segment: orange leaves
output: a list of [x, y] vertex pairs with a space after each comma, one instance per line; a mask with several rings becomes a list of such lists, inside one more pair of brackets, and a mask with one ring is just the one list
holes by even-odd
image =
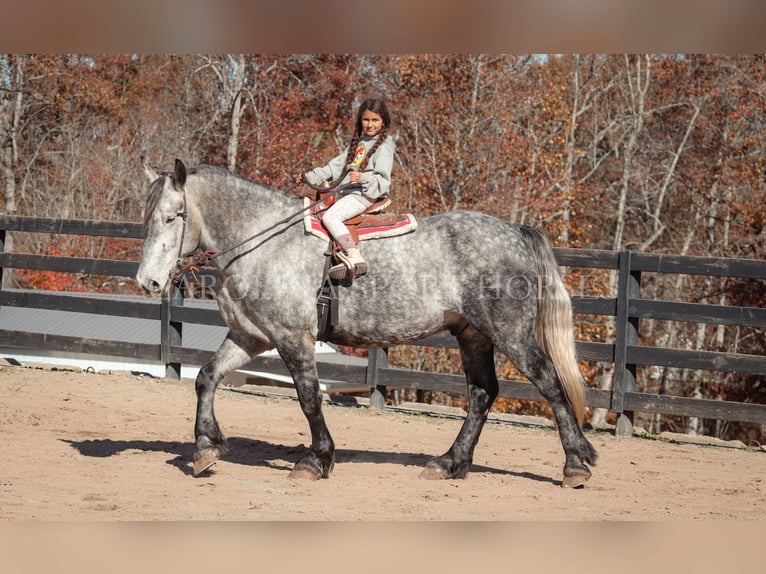
[[[49, 256], [125, 260], [138, 260], [140, 252], [140, 242], [133, 240], [70, 235], [18, 234], [16, 239], [25, 247], [18, 247], [15, 251]], [[72, 273], [24, 269], [14, 270], [14, 277], [21, 288], [59, 291], [88, 292], [134, 292], [133, 284], [126, 288], [118, 288], [118, 281], [114, 278]]]
[[[291, 185], [296, 173], [330, 157], [349, 139], [357, 99], [373, 93], [387, 97], [399, 139], [393, 186], [396, 202], [422, 214], [457, 208], [486, 210], [507, 219], [542, 225], [567, 245], [609, 246], [621, 184], [629, 188], [624, 243], [640, 244], [664, 225], [662, 249], [678, 252], [692, 227], [711, 209], [711, 188], [728, 189], [737, 205], [728, 231], [742, 243], [763, 224], [757, 212], [763, 190], [766, 61], [758, 56], [679, 55], [675, 56], [569, 55], [540, 58], [482, 54], [368, 55], [179, 55], [60, 55], [25, 55], [25, 106], [16, 179], [24, 184], [18, 210], [33, 215], [56, 215], [48, 197], [80, 196], [55, 207], [70, 216], [108, 216], [108, 206], [124, 201], [119, 212], [138, 219], [143, 188], [127, 183], [141, 153], [160, 166], [180, 155], [189, 161], [222, 164], [226, 161], [232, 107], [226, 90], [239, 66], [245, 66], [237, 171], [282, 188]], [[637, 109], [637, 84], [647, 88], [643, 111]], [[683, 147], [678, 148], [695, 110], [700, 112]], [[629, 157], [625, 156], [632, 133], [637, 139]], [[96, 213], [82, 213], [86, 205]], [[714, 223], [723, 230], [723, 218]]]
[[62, 273], [46, 271], [19, 270], [17, 279], [23, 288], [57, 291], [78, 292], [86, 292], [88, 289], [77, 275], [69, 273]]
[[[678, 55], [674, 56], [568, 55], [541, 58], [483, 54], [367, 55], [183, 55], [25, 55], [24, 113], [18, 137], [18, 211], [27, 215], [139, 219], [144, 189], [134, 176], [142, 152], [156, 165], [167, 165], [178, 155], [191, 162], [226, 164], [232, 106], [226, 91], [239, 67], [245, 65], [237, 172], [279, 187], [289, 188], [298, 172], [333, 157], [350, 138], [356, 102], [370, 93], [387, 98], [398, 140], [392, 187], [395, 205], [421, 215], [458, 208], [483, 210], [509, 220], [544, 226], [560, 246], [611, 247], [622, 190], [627, 190], [623, 244], [679, 253], [693, 236], [689, 249], [694, 254], [746, 251], [749, 256], [765, 256], [762, 238], [766, 158], [766, 61], [760, 56]], [[638, 87], [647, 89], [640, 109]]]

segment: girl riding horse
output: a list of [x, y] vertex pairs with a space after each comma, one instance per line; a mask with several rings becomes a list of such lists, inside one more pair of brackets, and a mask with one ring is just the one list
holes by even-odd
[[340, 262], [330, 268], [330, 277], [337, 279], [345, 278], [347, 269], [352, 269], [356, 276], [366, 274], [368, 267], [344, 221], [361, 214], [376, 201], [388, 195], [390, 186], [394, 155], [396, 144], [388, 133], [390, 126], [390, 116], [385, 102], [378, 98], [367, 98], [360, 104], [357, 114], [354, 134], [347, 148], [324, 166], [316, 168], [298, 176], [297, 182], [306, 182], [315, 186], [331, 183], [343, 187], [336, 201], [324, 214], [322, 220], [326, 228], [340, 248], [338, 255]]

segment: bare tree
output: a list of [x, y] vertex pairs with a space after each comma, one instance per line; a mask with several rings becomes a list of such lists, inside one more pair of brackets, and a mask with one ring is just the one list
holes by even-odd
[[16, 213], [16, 169], [19, 158], [19, 135], [23, 112], [24, 94], [24, 55], [0, 55], [0, 126], [2, 130], [1, 141], [4, 187], [5, 213]]
[[246, 93], [247, 63], [245, 54], [231, 54], [223, 56], [202, 56], [202, 64], [196, 71], [209, 71], [215, 76], [219, 88], [220, 108], [214, 111], [214, 116], [219, 114], [228, 119], [228, 141], [226, 147], [226, 159], [228, 168], [232, 172], [236, 171], [241, 123], [247, 100]]
[[[0, 160], [4, 183], [4, 213], [13, 214], [17, 212], [17, 168], [19, 160], [19, 139], [23, 112], [24, 96], [24, 56], [8, 54], [0, 56], [0, 129]], [[13, 269], [5, 269], [2, 273], [2, 289], [11, 286], [13, 279]], [[13, 236], [12, 232], [6, 232], [3, 247], [5, 251], [13, 251]]]

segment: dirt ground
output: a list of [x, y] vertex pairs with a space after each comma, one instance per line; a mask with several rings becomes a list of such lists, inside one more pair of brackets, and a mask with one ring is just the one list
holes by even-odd
[[477, 447], [471, 472], [466, 480], [429, 481], [417, 478], [427, 459], [446, 450], [458, 432], [460, 419], [385, 411], [326, 403], [325, 414], [337, 447], [336, 466], [329, 480], [307, 481], [288, 479], [288, 472], [310, 441], [307, 425], [296, 400], [283, 396], [246, 393], [222, 387], [216, 395], [216, 412], [231, 449], [207, 474], [194, 479], [190, 468], [195, 400], [192, 380], [172, 381], [125, 374], [101, 374], [7, 366], [0, 368], [0, 425], [5, 463], [0, 468], [0, 522], [37, 521], [591, 521], [763, 520], [766, 514], [766, 454], [760, 450], [692, 444], [642, 438], [618, 439], [608, 432], [587, 432], [601, 456], [586, 489], [560, 489], [563, 452], [554, 429], [503, 423], [488, 424]]

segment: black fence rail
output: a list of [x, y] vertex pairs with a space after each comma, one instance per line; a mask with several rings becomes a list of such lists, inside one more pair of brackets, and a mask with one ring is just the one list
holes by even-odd
[[[666, 348], [638, 345], [641, 319], [690, 322], [766, 329], [766, 308], [641, 299], [641, 273], [684, 274], [766, 281], [766, 260], [657, 255], [627, 251], [617, 252], [599, 250], [555, 248], [560, 266], [617, 271], [618, 277], [615, 297], [572, 296], [574, 314], [613, 317], [616, 329], [614, 342], [576, 341], [579, 359], [614, 364], [612, 390], [586, 389], [587, 405], [618, 413], [618, 434], [630, 435], [634, 411], [722, 420], [766, 424], [766, 405], [636, 392], [636, 368], [640, 365], [755, 374], [766, 378], [766, 356]], [[0, 347], [50, 350], [156, 361], [166, 366], [167, 377], [179, 376], [181, 364], [202, 365], [212, 356], [212, 351], [190, 348], [183, 345], [183, 324], [224, 325], [217, 310], [184, 307], [183, 290], [176, 290], [160, 301], [132, 302], [58, 293], [0, 290], [0, 305], [160, 320], [161, 344], [133, 343], [0, 329]], [[24, 232], [80, 235], [140, 240], [143, 236], [140, 224], [39, 218], [0, 215], [0, 281], [5, 269], [14, 268], [133, 278], [139, 262], [4, 252], [7, 232]], [[408, 370], [389, 366], [385, 349], [371, 349], [366, 367], [327, 363], [318, 365], [320, 378], [345, 381], [370, 388], [372, 406], [383, 407], [386, 387], [465, 393], [465, 382], [463, 376]], [[501, 380], [500, 397], [534, 401], [544, 400], [532, 385], [523, 381]], [[252, 365], [260, 370], [289, 375], [280, 358], [261, 356]], [[415, 345], [457, 348], [455, 338], [445, 332], [418, 341]]]

